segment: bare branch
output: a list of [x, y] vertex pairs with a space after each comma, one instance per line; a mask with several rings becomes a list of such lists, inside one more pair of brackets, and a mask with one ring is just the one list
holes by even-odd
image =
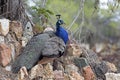
[[84, 4], [84, 0], [81, 0], [80, 3], [80, 7], [76, 16], [73, 21], [68, 28], [69, 31], [73, 25], [78, 18], [81, 12], [84, 5], [82, 4]]

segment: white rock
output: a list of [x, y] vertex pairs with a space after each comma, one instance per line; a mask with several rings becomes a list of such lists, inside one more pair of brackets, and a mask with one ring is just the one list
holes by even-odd
[[80, 46], [85, 48], [89, 50], [90, 49], [90, 45], [88, 44], [83, 43], [81, 44], [80, 45]]
[[106, 73], [105, 76], [106, 76], [106, 80], [120, 80], [120, 73], [116, 74], [117, 73]]
[[4, 36], [0, 36], [0, 43], [4, 43]]
[[0, 33], [4, 36], [6, 36], [9, 31], [9, 22], [11, 22], [7, 19], [0, 19]]
[[48, 27], [44, 29], [44, 32], [50, 31], [54, 31], [54, 29], [49, 26], [46, 26]]
[[29, 40], [25, 37], [22, 37], [22, 47], [25, 47], [28, 41]]
[[43, 77], [44, 71], [43, 66], [40, 64], [35, 65], [32, 69], [31, 68], [30, 75], [29, 76], [31, 80], [37, 77]]
[[11, 67], [12, 69], [11, 65], [7, 66], [5, 68], [6, 71], [11, 71]]
[[28, 74], [27, 70], [25, 66], [24, 65], [21, 69], [20, 67], [20, 71], [18, 73], [18, 80], [25, 80], [25, 79], [28, 75]]

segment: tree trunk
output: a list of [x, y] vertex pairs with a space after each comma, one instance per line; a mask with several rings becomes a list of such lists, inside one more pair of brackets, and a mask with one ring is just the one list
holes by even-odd
[[23, 1], [21, 0], [0, 0], [0, 18], [6, 18], [12, 20], [16, 20], [20, 21], [23, 25], [24, 26], [25, 26], [29, 19], [28, 18], [23, 5]]

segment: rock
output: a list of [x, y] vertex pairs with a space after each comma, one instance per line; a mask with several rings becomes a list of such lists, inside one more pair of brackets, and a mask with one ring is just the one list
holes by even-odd
[[94, 67], [95, 73], [97, 78], [105, 80], [103, 79], [106, 79], [105, 76], [105, 74], [108, 70], [108, 68], [105, 61], [103, 61], [99, 64], [96, 64]]
[[67, 54], [70, 56], [74, 56], [79, 57], [82, 53], [82, 51], [79, 45], [75, 43], [70, 43], [68, 46], [67, 50]]
[[21, 44], [17, 41], [12, 42], [14, 43], [9, 43], [9, 46], [11, 50], [12, 56], [12, 57], [13, 62], [16, 58], [16, 57], [20, 55], [21, 48], [22, 48]]
[[117, 73], [106, 73], [105, 76], [106, 76], [106, 80], [120, 80], [120, 73], [116, 74]]
[[5, 44], [0, 44], [0, 64], [3, 66], [5, 66], [9, 64], [11, 60], [11, 49]]
[[96, 80], [95, 77], [95, 75], [90, 66], [87, 66], [83, 68], [83, 75], [85, 80]]
[[75, 65], [81, 69], [84, 67], [89, 65], [86, 59], [87, 58], [81, 58], [83, 57], [79, 58], [75, 58], [74, 61]]
[[74, 80], [84, 80], [84, 79], [79, 73], [75, 71], [71, 71], [70, 74], [70, 75], [73, 79]]
[[91, 50], [83, 49], [82, 48], [83, 52], [82, 57], [85, 57], [86, 58], [88, 62], [91, 67], [95, 65], [96, 64], [102, 63], [101, 62], [99, 59], [99, 58], [95, 52]]
[[26, 25], [26, 27], [24, 28], [22, 40], [22, 46], [25, 47], [25, 46], [28, 42], [33, 36], [33, 31], [32, 26], [29, 21]]
[[58, 70], [60, 71], [56, 70], [54, 72], [54, 79], [57, 80], [64, 80], [64, 76], [62, 71]]
[[60, 60], [55, 59], [53, 62], [53, 70], [59, 70], [64, 71], [63, 65], [62, 62], [58, 61]]
[[21, 41], [22, 47], [25, 47], [28, 42], [28, 39], [26, 37], [22, 37], [22, 43]]
[[16, 21], [12, 21], [10, 24], [10, 31], [12, 36], [15, 40], [20, 41], [22, 37], [23, 30], [22, 25], [20, 22]]
[[76, 71], [77, 72], [79, 70], [78, 67], [74, 66], [76, 65], [70, 64], [69, 65], [65, 65], [65, 71], [66, 73], [70, 73], [72, 71]]
[[100, 53], [100, 52], [104, 51], [107, 46], [106, 44], [102, 43], [96, 43], [95, 46], [95, 51], [96, 53]]
[[11, 57], [14, 62], [15, 59], [15, 55], [16, 55], [15, 51], [15, 47], [14, 44], [10, 43], [9, 46], [11, 50]]
[[70, 80], [70, 76], [68, 74], [64, 73], [64, 80]]
[[18, 73], [18, 80], [26, 80], [26, 77], [28, 77], [28, 73], [26, 67], [22, 67]]
[[12, 36], [12, 35], [8, 33], [5, 37], [5, 43], [10, 44], [8, 43], [12, 43], [12, 44], [16, 41]]
[[48, 25], [47, 26], [44, 30], [43, 32], [54, 31], [54, 29]]
[[107, 67], [108, 65], [108, 72], [117, 72], [117, 68], [116, 67], [113, 63], [107, 62], [106, 63]]
[[5, 41], [4, 36], [0, 36], [0, 43], [4, 43]]
[[58, 59], [60, 59], [62, 63], [66, 65], [73, 64], [73, 61], [75, 57], [73, 56], [62, 56]]
[[24, 29], [23, 33], [23, 37], [27, 38], [28, 42], [33, 36], [33, 31], [32, 26], [29, 21], [26, 25], [26, 27]]
[[86, 43], [82, 43], [81, 45], [80, 43], [80, 46], [88, 50], [90, 49], [90, 45]]
[[0, 80], [18, 80], [17, 77], [17, 75], [12, 73], [12, 72], [4, 70], [6, 69], [0, 66]]
[[11, 65], [9, 65], [5, 67], [6, 72], [7, 71], [11, 71]]
[[104, 80], [105, 78], [105, 74], [108, 70], [108, 68], [105, 62], [104, 61], [100, 61], [100, 60], [96, 53], [91, 50], [89, 50], [83, 49], [83, 53], [82, 56], [86, 58], [91, 68], [94, 72], [96, 77]]
[[51, 66], [49, 62], [48, 64], [44, 66], [44, 77], [45, 75], [44, 79], [49, 80], [50, 78], [50, 80], [54, 78], [54, 74], [52, 64]]
[[43, 77], [44, 75], [44, 70], [42, 65], [40, 64], [38, 64], [34, 66], [30, 71], [30, 75], [29, 76], [31, 80], [36, 78], [39, 77]]
[[20, 55], [20, 53], [22, 46], [18, 41], [15, 41], [14, 45], [15, 49], [15, 58]]
[[9, 22], [11, 22], [7, 19], [0, 19], [0, 34], [4, 36], [6, 36], [8, 34], [9, 30]]

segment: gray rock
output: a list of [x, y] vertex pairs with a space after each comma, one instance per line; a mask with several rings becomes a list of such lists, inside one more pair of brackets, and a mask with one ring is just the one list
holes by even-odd
[[84, 67], [89, 65], [86, 59], [84, 58], [75, 58], [74, 61], [75, 65], [82, 69]]
[[95, 67], [94, 65], [94, 70], [96, 74], [97, 78], [104, 80], [106, 80], [105, 74], [108, 70], [108, 68], [105, 62], [101, 62], [101, 63], [96, 65]]
[[33, 36], [33, 32], [32, 25], [31, 26], [30, 22], [28, 22], [25, 27], [23, 33], [23, 37], [27, 39], [28, 42]]
[[87, 50], [83, 49], [83, 53], [82, 56], [86, 58], [93, 71], [98, 79], [102, 80], [106, 80], [105, 73], [106, 73], [108, 68], [107, 67], [106, 63], [105, 62], [101, 62], [99, 59], [99, 58], [96, 53], [91, 50]]
[[4, 36], [0, 36], [0, 43], [4, 43]]

